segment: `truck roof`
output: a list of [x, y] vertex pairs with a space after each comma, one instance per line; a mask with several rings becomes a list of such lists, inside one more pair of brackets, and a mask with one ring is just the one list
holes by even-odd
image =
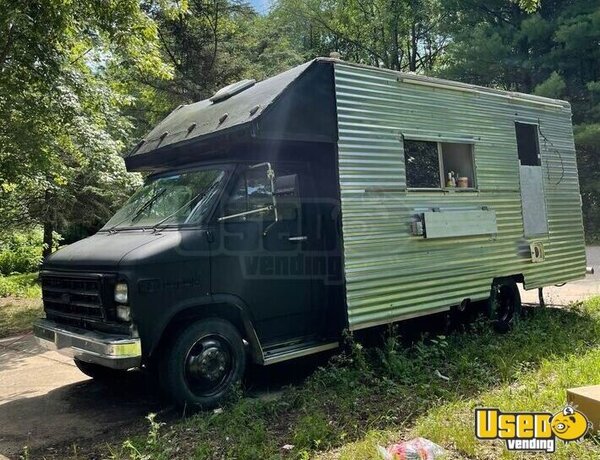
[[368, 69], [376, 74], [381, 73], [393, 74], [397, 81], [423, 85], [428, 87], [495, 96], [500, 99], [570, 110], [568, 102], [537, 96], [489, 88], [453, 81], [356, 64], [332, 58], [317, 58], [262, 81], [252, 84], [246, 81], [241, 91], [215, 101], [208, 99], [180, 106], [154, 127], [124, 158], [129, 170], [153, 169], [152, 165], [157, 162], [162, 163], [161, 154], [216, 140], [230, 139], [236, 135], [240, 138], [270, 138], [335, 142], [337, 138], [335, 119], [335, 90], [333, 66], [340, 65]]
[[445, 88], [460, 91], [493, 95], [507, 99], [519, 100], [551, 106], [555, 106], [558, 108], [570, 108], [570, 104], [567, 101], [555, 99], [524, 93], [504, 90], [450, 80], [440, 78], [421, 75], [411, 72], [404, 72], [360, 64], [329, 58], [317, 58], [318, 61], [328, 61], [345, 65], [346, 66], [368, 69], [378, 72], [394, 74], [399, 81], [422, 82], [431, 87]]
[[311, 61], [259, 82], [248, 88], [224, 100], [213, 102], [209, 99], [189, 104], [179, 106], [149, 132], [134, 151], [130, 155], [141, 154], [176, 143], [200, 137], [247, 123], [259, 117], [289, 85], [301, 75], [310, 66]]

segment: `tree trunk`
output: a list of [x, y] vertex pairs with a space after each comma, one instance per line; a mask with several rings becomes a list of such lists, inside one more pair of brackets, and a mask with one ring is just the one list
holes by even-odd
[[50, 222], [44, 222], [43, 227], [43, 248], [42, 255], [44, 259], [49, 256], [52, 252], [53, 234], [53, 224]]
[[409, 70], [415, 72], [417, 68], [417, 39], [416, 32], [417, 34], [416, 28], [416, 24], [414, 21], [411, 26], [410, 48], [409, 66]]
[[401, 70], [400, 52], [399, 37], [399, 25], [398, 6], [395, 0], [393, 0], [391, 4], [392, 11], [393, 17], [393, 22], [391, 30], [392, 47], [392, 53], [391, 68], [394, 70]]
[[44, 259], [49, 256], [52, 252], [53, 233], [54, 227], [51, 216], [52, 214], [50, 211], [52, 206], [51, 199], [51, 191], [47, 189], [44, 195], [44, 202], [43, 233], [43, 246], [42, 255]]

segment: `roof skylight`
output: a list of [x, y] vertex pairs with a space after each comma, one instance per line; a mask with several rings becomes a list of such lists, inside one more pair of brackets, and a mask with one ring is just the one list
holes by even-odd
[[235, 83], [231, 84], [220, 89], [209, 99], [214, 103], [222, 101], [251, 87], [257, 82], [253, 79], [246, 79]]

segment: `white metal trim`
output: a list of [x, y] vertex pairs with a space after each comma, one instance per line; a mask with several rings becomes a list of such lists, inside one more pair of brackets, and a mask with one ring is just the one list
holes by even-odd
[[469, 93], [478, 95], [483, 94], [503, 98], [509, 101], [539, 105], [559, 109], [568, 108], [560, 104], [535, 99], [534, 96], [525, 94], [517, 96], [512, 93], [500, 93], [484, 91], [476, 87], [471, 87], [459, 86], [455, 84], [448, 84], [409, 78], [403, 76], [398, 78], [398, 82], [442, 89]]

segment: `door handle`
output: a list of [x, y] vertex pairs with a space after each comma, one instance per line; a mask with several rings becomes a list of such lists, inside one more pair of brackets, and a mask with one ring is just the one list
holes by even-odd
[[308, 240], [307, 236], [292, 236], [288, 238], [288, 241], [293, 242], [299, 242], [306, 241]]

